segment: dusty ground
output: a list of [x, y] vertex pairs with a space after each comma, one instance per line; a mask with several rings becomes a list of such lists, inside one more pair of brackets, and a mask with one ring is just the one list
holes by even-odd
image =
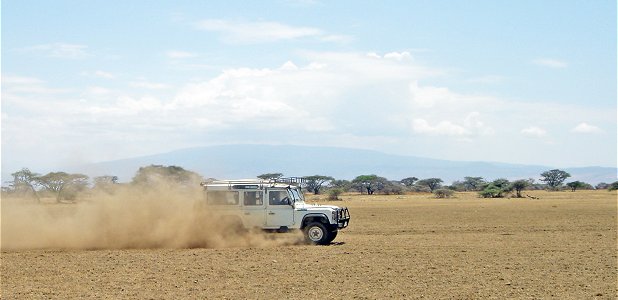
[[[356, 298], [497, 299], [513, 298], [524, 299], [554, 298], [559, 299], [617, 299], [617, 232], [616, 228], [617, 200], [615, 192], [600, 191], [592, 192], [577, 192], [530, 192], [542, 199], [477, 199], [474, 194], [456, 194], [457, 198], [444, 200], [433, 199], [428, 195], [382, 196], [347, 196], [335, 204], [349, 206], [352, 216], [351, 224], [330, 246], [280, 245], [274, 244], [257, 247], [174, 249], [89, 250], [3, 250], [1, 257], [1, 294], [4, 299], [27, 298], [120, 298], [161, 299], [185, 298], [242, 299]], [[279, 240], [290, 237], [274, 236]]]

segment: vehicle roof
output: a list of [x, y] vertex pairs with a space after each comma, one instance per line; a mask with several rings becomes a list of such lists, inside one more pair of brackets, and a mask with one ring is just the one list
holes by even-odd
[[233, 180], [214, 180], [200, 183], [203, 187], [225, 187], [230, 189], [236, 186], [241, 189], [246, 188], [246, 186], [254, 185], [260, 189], [266, 187], [272, 188], [275, 187], [282, 188], [293, 187], [298, 186], [298, 183], [292, 182], [284, 182], [272, 180], [252, 179], [237, 179]]

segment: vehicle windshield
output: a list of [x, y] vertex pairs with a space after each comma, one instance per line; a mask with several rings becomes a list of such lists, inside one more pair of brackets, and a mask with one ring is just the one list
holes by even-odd
[[292, 195], [294, 203], [295, 202], [304, 202], [304, 197], [302, 193], [300, 193], [298, 189], [294, 188], [290, 188], [290, 194]]

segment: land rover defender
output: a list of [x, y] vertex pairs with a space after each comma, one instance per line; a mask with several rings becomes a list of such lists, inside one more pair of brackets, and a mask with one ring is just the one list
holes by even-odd
[[328, 205], [306, 204], [301, 187], [304, 181], [303, 177], [292, 177], [269, 180], [250, 179], [244, 180], [230, 180], [212, 181], [201, 183], [204, 188], [206, 206], [229, 219], [233, 219], [245, 228], [255, 228], [283, 232], [294, 229], [302, 229], [307, 243], [325, 245], [331, 243], [336, 237], [339, 230], [348, 226], [351, 217], [347, 208]]

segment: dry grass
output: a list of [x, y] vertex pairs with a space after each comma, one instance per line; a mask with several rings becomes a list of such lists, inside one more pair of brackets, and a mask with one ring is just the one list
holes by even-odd
[[[495, 298], [615, 299], [617, 295], [616, 192], [598, 191], [576, 192], [528, 192], [541, 199], [478, 199], [475, 194], [459, 193], [453, 199], [436, 199], [427, 194], [396, 196], [372, 196], [346, 195], [332, 204], [349, 207], [352, 214], [350, 227], [341, 232], [331, 246], [282, 245], [275, 243], [226, 248], [103, 250], [3, 250], [1, 270], [2, 297], [6, 299], [23, 298], [146, 298], [160, 299], [181, 298], [257, 298], [262, 299], [285, 298], [402, 298], [451, 299]], [[271, 237], [277, 240], [289, 238], [283, 234]], [[327, 202], [311, 196], [310, 201]], [[2, 220], [9, 212], [3, 207]]]

